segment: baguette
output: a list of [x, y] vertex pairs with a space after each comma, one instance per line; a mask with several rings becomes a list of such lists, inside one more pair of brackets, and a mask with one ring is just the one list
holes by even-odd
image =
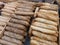
[[14, 14], [14, 11], [6, 9], [2, 9], [3, 12], [8, 12], [6, 13]]
[[24, 36], [26, 35], [25, 32], [25, 31], [15, 28], [8, 26], [6, 26], [6, 30], [9, 31], [19, 34], [20, 34]]
[[32, 29], [37, 31], [45, 33], [50, 34], [57, 36], [58, 36], [58, 31], [54, 31], [47, 29], [41, 28], [40, 26], [40, 28], [35, 26], [31, 26]]
[[31, 45], [48, 45], [45, 43], [39, 42], [35, 40], [31, 40]]
[[56, 5], [48, 3], [40, 3], [41, 7], [40, 5], [40, 8], [45, 9], [52, 10], [56, 10], [54, 11], [58, 10], [58, 5]]
[[52, 35], [45, 34], [37, 31], [32, 31], [32, 34], [35, 36], [39, 37], [39, 38], [51, 41], [57, 41], [57, 37]]
[[5, 19], [1, 18], [0, 19], [1, 22], [5, 22], [5, 23], [9, 22], [10, 18], [6, 19], [5, 17]]
[[4, 7], [4, 9], [6, 9], [10, 10], [15, 11], [15, 8], [8, 7]]
[[59, 18], [58, 13], [59, 12], [55, 11], [45, 10], [41, 9], [41, 11], [37, 13], [39, 17], [45, 18], [50, 20], [57, 21], [58, 21]]
[[38, 13], [38, 17], [40, 17], [50, 20], [57, 22], [58, 22], [59, 18], [57, 15], [56, 17], [50, 14], [44, 13], [40, 13], [42, 12]]
[[59, 45], [55, 42], [52, 42], [42, 39], [39, 38], [34, 36], [35, 37], [31, 37], [31, 40], [35, 40], [45, 43], [49, 45]]
[[11, 16], [12, 14], [5, 12], [1, 12], [1, 15], [4, 16]]
[[14, 43], [13, 43], [0, 39], [0, 43], [6, 45], [18, 45]]
[[41, 9], [52, 10], [54, 10], [55, 11], [59, 9], [57, 7], [49, 6], [40, 6]]
[[21, 3], [29, 5], [35, 5], [37, 3], [33, 2], [23, 1], [18, 0], [19, 3]]
[[38, 22], [34, 22], [32, 25], [39, 27], [45, 28], [48, 29], [55, 31], [57, 31], [57, 27], [56, 27], [52, 25], [42, 23]]
[[41, 9], [40, 8], [39, 12], [46, 13], [50, 14], [50, 13], [54, 15], [58, 16], [58, 11], [47, 10]]
[[4, 7], [9, 7], [16, 8], [17, 6], [17, 4], [15, 3], [9, 3], [4, 5], [6, 6]]
[[1, 16], [0, 17], [2, 19], [7, 20], [11, 19], [9, 17]]
[[7, 24], [7, 25], [12, 27], [24, 30], [26, 30], [26, 27], [25, 26], [20, 24], [15, 24], [10, 22], [8, 23]]
[[39, 22], [48, 24], [56, 26], [59, 25], [57, 23], [46, 19], [40, 18], [35, 18], [35, 20]]
[[31, 17], [25, 16], [17, 15], [13, 15], [12, 18], [15, 18], [20, 20], [24, 20], [29, 22], [30, 18]]
[[26, 12], [24, 11], [28, 12], [32, 12], [34, 10], [23, 8], [18, 8], [15, 10], [19, 11], [23, 11]]
[[7, 5], [6, 3], [5, 7], [7, 7], [16, 8], [16, 6], [9, 4], [11, 5]]
[[15, 15], [16, 14], [26, 15], [31, 16], [35, 14], [32, 12], [25, 12], [21, 11], [23, 12], [19, 11], [15, 11]]
[[41, 17], [46, 19], [51, 20], [57, 22], [58, 22], [59, 18], [58, 16], [55, 16], [51, 14], [43, 13], [40, 12], [39, 14], [39, 11], [37, 16], [41, 18]]
[[30, 44], [33, 45], [40, 45], [40, 43], [34, 40], [31, 40]]
[[21, 35], [14, 33], [7, 31], [5, 31], [4, 34], [5, 35], [10, 37], [13, 38], [23, 41], [24, 39], [25, 38]]
[[15, 19], [11, 19], [10, 22], [15, 22], [13, 23], [21, 24], [27, 26], [29, 26], [29, 23], [27, 21]]
[[21, 8], [33, 10], [34, 8], [34, 6], [32, 6], [24, 4], [19, 4], [21, 5], [17, 7], [20, 8]]
[[19, 8], [28, 9], [33, 11], [34, 9], [34, 7], [32, 7], [22, 6], [24, 5], [17, 7]]
[[13, 38], [7, 36], [3, 36], [2, 39], [10, 42], [15, 43], [19, 45], [23, 45], [21, 41], [19, 40], [17, 40]]

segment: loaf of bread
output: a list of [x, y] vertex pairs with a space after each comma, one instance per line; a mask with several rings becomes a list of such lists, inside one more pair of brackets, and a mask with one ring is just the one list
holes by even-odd
[[59, 24], [56, 22], [45, 19], [41, 18], [34, 18], [36, 19], [34, 20], [39, 22], [48, 24], [56, 26]]
[[23, 41], [24, 37], [21, 35], [14, 33], [7, 31], [6, 32], [5, 30], [4, 35], [14, 38], [18, 39], [22, 41]]
[[33, 40], [37, 40], [37, 41], [45, 43], [49, 45], [59, 45], [55, 42], [51, 42], [40, 38], [34, 36], [30, 38]]
[[38, 3], [38, 5], [39, 5], [41, 9], [52, 10], [56, 11], [57, 9], [58, 11], [58, 5], [47, 3]]
[[58, 17], [58, 12], [57, 11], [45, 10], [42, 9], [37, 13], [39, 18], [40, 17], [47, 19], [52, 20], [57, 22], [59, 18], [58, 19], [59, 15]]
[[52, 25], [46, 24], [39, 22], [41, 23], [37, 22], [34, 22], [32, 25], [39, 27], [40, 27], [48, 29], [55, 31], [57, 31], [57, 27]]
[[27, 26], [30, 24], [28, 22], [23, 20], [11, 19], [10, 22], [15, 22], [13, 23], [21, 24]]
[[17, 45], [17, 44], [6, 41], [2, 39], [0, 39], [0, 43], [2, 44], [9, 45]]
[[48, 29], [40, 28], [42, 27], [31, 26], [32, 29], [38, 31], [45, 33], [50, 34], [57, 36], [58, 35], [58, 31], [53, 31]]
[[[57, 37], [52, 35], [45, 34], [37, 31], [32, 31], [32, 33], [33, 35], [41, 38], [42, 39], [53, 41], [57, 41]], [[51, 37], [52, 37], [52, 38], [51, 39]]]
[[22, 12], [18, 11], [15, 11], [15, 14], [24, 15], [29, 15], [30, 16], [35, 14], [32, 12], [26, 12], [20, 11]]
[[8, 26], [7, 25], [6, 30], [12, 32], [23, 35], [24, 37], [26, 35], [25, 31], [20, 29], [15, 28]]
[[10, 42], [15, 43], [19, 45], [23, 45], [21, 41], [13, 38], [7, 36], [3, 36], [2, 39]]
[[19, 29], [26, 30], [26, 27], [24, 25], [18, 24], [10, 23], [10, 22], [6, 24], [9, 26], [14, 27]]

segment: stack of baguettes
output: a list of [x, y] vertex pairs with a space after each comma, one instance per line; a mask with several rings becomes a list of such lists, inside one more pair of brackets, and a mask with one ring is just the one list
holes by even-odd
[[15, 11], [17, 7], [18, 3], [19, 2], [12, 2], [10, 3], [6, 3], [3, 9], [2, 10], [1, 14], [2, 16], [6, 16], [10, 17], [15, 14]]
[[57, 9], [58, 11], [58, 6], [53, 4], [45, 3], [40, 3], [39, 6], [40, 9], [37, 13], [37, 15], [33, 21], [30, 29], [31, 37], [30, 45], [58, 45], [57, 41], [58, 39], [57, 40], [58, 35], [58, 31], [57, 26], [58, 28], [59, 17], [58, 13]]
[[4, 30], [6, 26], [6, 24], [10, 19], [10, 18], [2, 16], [0, 16], [0, 38], [3, 36]]
[[[30, 20], [34, 13], [33, 12], [34, 7], [33, 9], [34, 3], [32, 2], [29, 3], [25, 1], [22, 2], [15, 2], [7, 3], [4, 8], [5, 9], [2, 9], [1, 15], [5, 17], [9, 17], [10, 19], [5, 28], [5, 30], [4, 34], [1, 38], [0, 40], [0, 44], [5, 45], [23, 45], [23, 44], [25, 40], [26, 32], [29, 26]], [[30, 7], [30, 5], [31, 5], [31, 6]]]

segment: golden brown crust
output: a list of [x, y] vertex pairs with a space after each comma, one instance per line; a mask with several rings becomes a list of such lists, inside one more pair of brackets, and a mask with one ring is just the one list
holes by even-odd
[[57, 36], [58, 36], [58, 31], [53, 31], [48, 29], [40, 28], [42, 27], [31, 26], [31, 30], [32, 29], [36, 31], [42, 32], [47, 34], [51, 34]]
[[56, 22], [45, 19], [41, 18], [35, 18], [36, 21], [39, 22], [48, 24], [56, 26], [59, 24], [57, 23]]
[[26, 27], [25, 26], [20, 24], [15, 24], [10, 22], [6, 24], [9, 26], [14, 27], [19, 29], [26, 30]]
[[12, 18], [15, 18], [20, 20], [24, 20], [29, 22], [30, 21], [30, 17], [28, 16], [17, 15], [13, 15]]
[[43, 39], [53, 41], [57, 41], [57, 37], [52, 35], [45, 34], [37, 31], [32, 31], [32, 33], [33, 35]]
[[19, 34], [20, 34], [24, 36], [26, 35], [25, 31], [20, 29], [15, 28], [8, 26], [6, 26], [6, 30], [9, 31]]
[[35, 14], [32, 12], [27, 12], [19, 11], [15, 11], [15, 15], [16, 14], [24, 15], [31, 16]]
[[16, 24], [21, 24], [27, 26], [29, 26], [29, 22], [23, 20], [13, 19], [13, 18], [9, 21], [11, 22], [18, 23]]
[[13, 38], [23, 41], [24, 39], [24, 37], [23, 36], [12, 32], [6, 31], [5, 30], [4, 35], [11, 37], [12, 38]]
[[59, 45], [55, 42], [51, 42], [40, 38], [34, 36], [30, 38], [32, 39], [30, 40], [35, 40], [45, 43], [49, 45]]
[[23, 43], [19, 40], [6, 36], [3, 36], [2, 39], [10, 42], [15, 43], [19, 45], [23, 45]]
[[57, 27], [56, 27], [52, 25], [46, 24], [39, 22], [34, 22], [32, 25], [43, 28], [48, 29], [55, 31], [57, 31]]
[[18, 45], [14, 43], [13, 43], [0, 39], [0, 43], [2, 44], [9, 45]]

